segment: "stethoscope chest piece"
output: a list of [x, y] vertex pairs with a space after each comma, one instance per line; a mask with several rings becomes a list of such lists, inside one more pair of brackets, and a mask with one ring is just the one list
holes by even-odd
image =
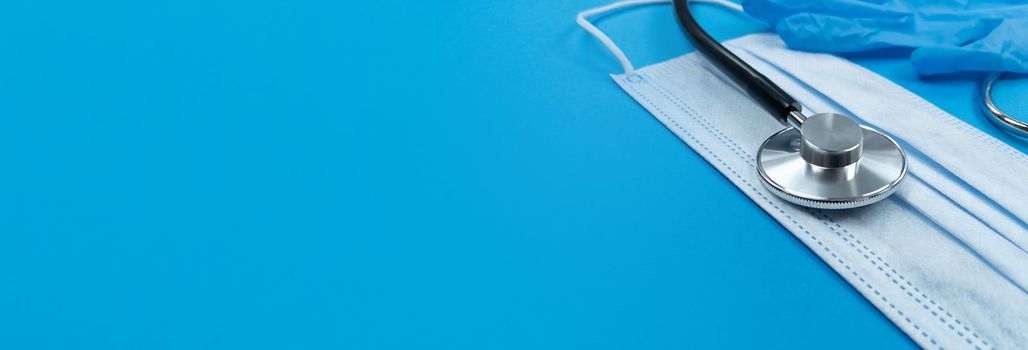
[[821, 209], [843, 209], [859, 207], [875, 203], [887, 197], [894, 192], [905, 175], [907, 167], [905, 155], [898, 144], [887, 136], [873, 129], [861, 126], [846, 116], [832, 113], [822, 113], [807, 118], [799, 128], [791, 127], [774, 134], [763, 143], [757, 153], [757, 171], [764, 184], [772, 193], [794, 204]]
[[737, 83], [758, 103], [780, 122], [790, 127], [773, 135], [763, 143], [758, 151], [756, 168], [763, 183], [772, 193], [794, 204], [821, 209], [842, 209], [860, 207], [878, 202], [893, 193], [905, 175], [907, 167], [905, 155], [896, 142], [887, 136], [873, 129], [861, 126], [848, 117], [832, 113], [821, 113], [807, 118], [802, 113], [802, 105], [769, 79], [727, 49], [703, 30], [692, 15], [688, 7], [688, 0], [673, 0], [675, 13], [683, 29], [701, 53], [707, 56], [720, 70]]

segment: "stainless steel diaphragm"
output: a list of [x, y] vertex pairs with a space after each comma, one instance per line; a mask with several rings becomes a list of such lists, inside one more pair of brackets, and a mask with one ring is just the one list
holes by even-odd
[[858, 124], [846, 116], [832, 113], [820, 113], [807, 118], [799, 128], [791, 127], [774, 134], [763, 143], [757, 154], [757, 170], [764, 184], [772, 193], [794, 204], [821, 209], [843, 209], [859, 207], [875, 203], [891, 195], [905, 176], [907, 169], [906, 155], [894, 140], [875, 130]]

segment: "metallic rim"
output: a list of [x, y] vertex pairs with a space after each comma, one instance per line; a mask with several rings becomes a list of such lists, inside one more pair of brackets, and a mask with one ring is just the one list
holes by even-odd
[[809, 208], [835, 210], [857, 208], [873, 204], [885, 199], [894, 193], [898, 188], [896, 184], [891, 185], [884, 190], [861, 199], [846, 201], [814, 200], [787, 193], [774, 186], [766, 179], [762, 176], [764, 187], [778, 197], [791, 203]]
[[1002, 75], [1002, 72], [994, 72], [987, 76], [982, 82], [980, 90], [981, 95], [980, 98], [981, 108], [988, 120], [997, 126], [1002, 130], [1013, 135], [1024, 138], [1028, 138], [1028, 122], [1017, 119], [1005, 113], [996, 106], [992, 98], [992, 90], [995, 83]]
[[[904, 179], [908, 170], [906, 154], [894, 139], [871, 128], [861, 126], [861, 128], [872, 132], [888, 140], [899, 151], [902, 162], [900, 175], [881, 189], [853, 198], [837, 199], [818, 197], [798, 193], [789, 190], [772, 180], [765, 171], [762, 164], [759, 160], [760, 152], [758, 152], [758, 160], [756, 164], [756, 170], [766, 188], [776, 196], [791, 203], [807, 207], [822, 209], [847, 209], [865, 206], [876, 203], [888, 197], [896, 191], [900, 182]], [[774, 134], [764, 141], [759, 149], [763, 150], [776, 136], [796, 129], [789, 127]]]

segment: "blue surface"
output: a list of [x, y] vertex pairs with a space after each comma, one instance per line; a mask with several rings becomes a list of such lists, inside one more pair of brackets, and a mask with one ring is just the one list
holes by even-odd
[[[840, 278], [615, 86], [606, 74], [619, 68], [602, 47], [572, 24], [575, 12], [604, 2], [373, 1], [356, 4], [328, 1], [104, 1], [85, 2], [9, 1], [0, 7], [0, 156], [0, 346], [7, 348], [297, 348], [634, 348], [770, 347], [775, 348], [873, 348], [914, 346]], [[640, 66], [690, 51], [667, 7], [649, 7], [600, 22]], [[989, 132], [996, 134], [973, 110], [972, 80], [918, 82], [906, 61], [869, 54], [857, 60]], [[760, 25], [708, 7], [697, 14], [716, 37], [726, 39], [762, 29]], [[1012, 102], [1025, 83], [1005, 82], [999, 98], [1013, 111], [1028, 112], [1028, 105]]]

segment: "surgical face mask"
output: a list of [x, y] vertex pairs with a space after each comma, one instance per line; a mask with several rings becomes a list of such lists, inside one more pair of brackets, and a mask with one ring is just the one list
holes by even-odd
[[[801, 102], [809, 113], [834, 112], [849, 115], [894, 137], [910, 157], [908, 177], [894, 196], [869, 207], [836, 211], [803, 208], [780, 200], [761, 186], [754, 167], [754, 152], [769, 135], [784, 128], [699, 54], [689, 54], [637, 70], [608, 38], [583, 19], [597, 11], [580, 15], [580, 23], [598, 35], [618, 57], [626, 71], [612, 76], [619, 86], [820, 257], [920, 346], [927, 348], [1016, 348], [1028, 345], [1028, 181], [1023, 180], [1028, 171], [1028, 157], [946, 113], [888, 80], [836, 56], [789, 51], [778, 37], [768, 34], [756, 34], [727, 42], [726, 46]], [[596, 11], [619, 8], [613, 5]], [[655, 2], [637, 1], [626, 4]]]

